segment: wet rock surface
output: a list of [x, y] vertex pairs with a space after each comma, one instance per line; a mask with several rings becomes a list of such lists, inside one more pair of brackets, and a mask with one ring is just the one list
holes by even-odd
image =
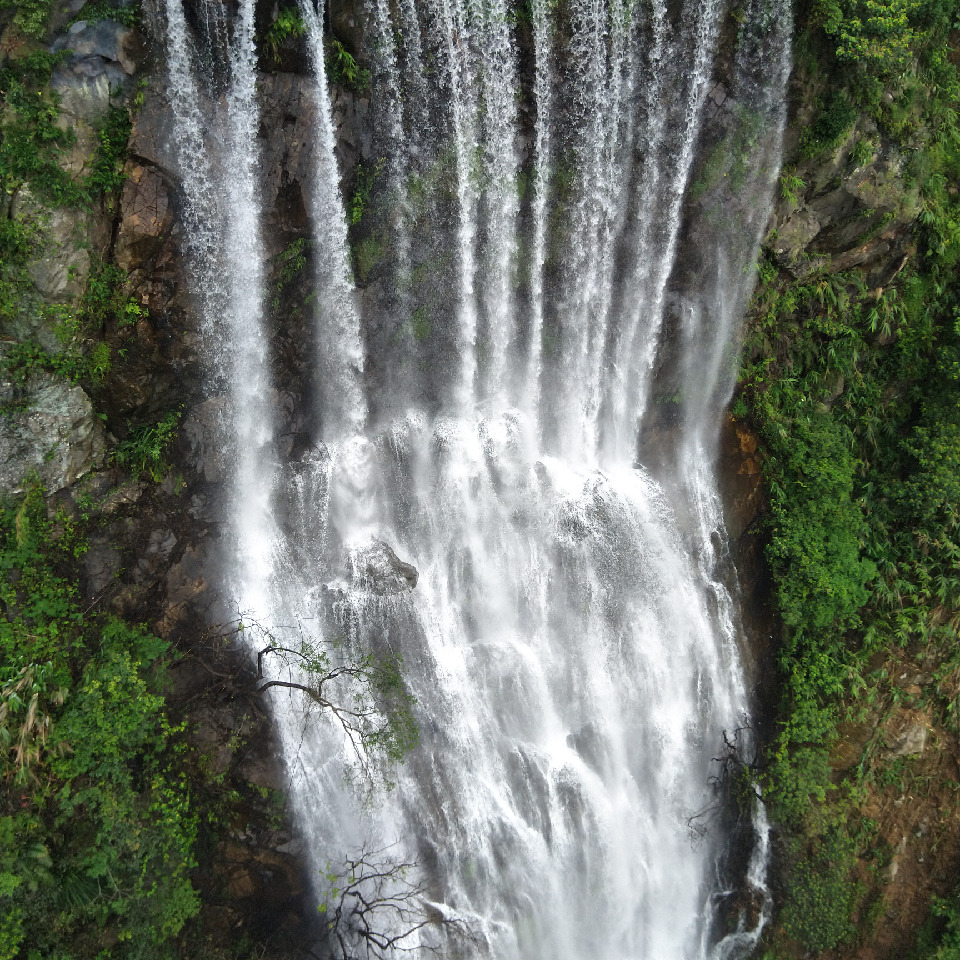
[[98, 57], [105, 61], [118, 64], [125, 74], [132, 75], [136, 70], [136, 62], [139, 58], [139, 39], [134, 30], [112, 20], [104, 19], [95, 21], [80, 20], [72, 24], [64, 34], [55, 39], [50, 48], [52, 52], [69, 51], [72, 55], [71, 60], [81, 60], [91, 57]]
[[121, 199], [122, 216], [115, 248], [116, 263], [122, 269], [129, 271], [154, 258], [160, 253], [165, 234], [169, 233], [173, 223], [173, 212], [169, 184], [159, 169], [144, 163], [129, 162], [125, 169], [126, 178]]
[[30, 374], [24, 386], [15, 387], [9, 382], [0, 384], [8, 408], [0, 419], [0, 488], [9, 493], [21, 492], [34, 476], [41, 481], [49, 492], [57, 492], [75, 483], [80, 477], [104, 463], [108, 441], [103, 424], [94, 411], [91, 401], [81, 387], [45, 372]]
[[349, 579], [353, 588], [378, 595], [391, 595], [403, 593], [415, 588], [418, 580], [418, 572], [415, 567], [399, 559], [390, 546], [379, 540], [372, 540], [367, 544], [351, 549], [348, 554], [347, 563]]
[[[35, 200], [27, 188], [21, 188], [16, 194], [11, 205], [11, 215], [15, 218], [43, 223], [44, 238], [41, 256], [27, 266], [27, 271], [39, 296], [45, 301], [60, 303], [72, 301], [82, 293], [91, 265], [91, 237], [97, 232], [89, 211], [64, 207], [49, 209]], [[59, 342], [49, 329], [43, 330], [41, 319], [37, 319], [31, 327], [25, 330], [14, 328], [11, 332], [25, 336], [35, 335], [50, 349], [56, 352], [60, 349]]]

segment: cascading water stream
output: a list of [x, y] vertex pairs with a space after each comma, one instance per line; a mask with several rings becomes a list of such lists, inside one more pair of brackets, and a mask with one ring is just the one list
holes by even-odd
[[[675, 260], [677, 240], [680, 232], [682, 204], [693, 160], [703, 103], [707, 95], [720, 13], [723, 6], [716, 0], [699, 0], [690, 15], [692, 54], [687, 71], [688, 85], [681, 116], [672, 120], [680, 125], [679, 151], [676, 142], [668, 141], [663, 171], [653, 168], [654, 183], [643, 198], [647, 201], [638, 213], [641, 230], [641, 243], [637, 250], [634, 276], [625, 288], [628, 293], [619, 327], [620, 332], [613, 362], [618, 375], [609, 384], [611, 431], [616, 440], [616, 449], [622, 451], [632, 443], [636, 423], [643, 415], [650, 398], [650, 374], [656, 357], [663, 320], [664, 296]], [[654, 142], [654, 148], [663, 148], [664, 140]], [[663, 29], [655, 14], [655, 29]], [[671, 52], [674, 57], [680, 52], [675, 45]], [[647, 224], [656, 224], [651, 232]]]
[[[174, 121], [172, 152], [179, 166], [184, 192], [184, 217], [187, 230], [187, 259], [211, 364], [225, 399], [223, 441], [234, 468], [230, 498], [234, 505], [229, 563], [232, 595], [255, 610], [264, 608], [264, 587], [272, 578], [272, 526], [269, 504], [273, 493], [273, 417], [270, 396], [271, 382], [263, 319], [264, 258], [260, 243], [259, 156], [256, 136], [259, 119], [256, 92], [257, 60], [254, 31], [255, 0], [242, 0], [230, 32], [226, 30], [219, 5], [203, 3], [201, 11], [213, 61], [201, 69], [181, 0], [164, 0], [163, 17], [166, 23], [168, 87]], [[222, 98], [222, 108], [214, 111], [212, 104]]]
[[259, 160], [256, 135], [259, 122], [256, 94], [256, 57], [254, 27], [255, 0], [242, 0], [235, 19], [230, 80], [227, 97], [229, 175], [223, 191], [226, 203], [224, 252], [227, 289], [227, 356], [235, 456], [234, 522], [238, 561], [235, 593], [254, 609], [262, 608], [265, 598], [263, 587], [272, 577], [272, 526], [268, 512], [273, 490], [273, 415], [270, 397], [271, 380], [263, 318], [264, 256], [260, 243]]
[[[721, 140], [745, 116], [758, 118], [738, 201], [690, 192], [725, 9], [721, 0], [684, 0], [678, 16], [613, 0], [575, 0], [562, 9], [534, 0], [526, 28], [505, 4], [446, 0], [372, 4], [369, 25], [388, 168], [366, 230], [391, 240], [380, 274], [404, 288], [379, 299], [404, 315], [381, 316], [354, 291], [323, 47], [323, 19], [310, 0], [301, 0], [317, 121], [313, 177], [303, 188], [310, 217], [316, 306], [309, 443], [277, 467], [263, 311], [264, 261], [258, 194], [252, 0], [244, 0], [212, 56], [227, 96], [204, 90], [197, 49], [177, 0], [165, 0], [172, 105], [194, 266], [209, 338], [225, 323], [232, 348], [208, 354], [222, 379], [243, 375], [226, 393], [231, 450], [238, 452], [229, 547], [242, 572], [231, 585], [239, 608], [337, 658], [400, 655], [422, 743], [396, 771], [294, 691], [275, 697], [275, 716], [303, 832], [318, 869], [363, 849], [390, 848], [424, 886], [419, 909], [462, 923], [428, 923], [403, 940], [404, 948], [518, 960], [732, 960], [749, 952], [767, 915], [765, 822], [759, 810], [747, 886], [761, 892], [759, 917], [725, 915], [735, 933], [718, 933], [725, 837], [700, 816], [717, 802], [710, 784], [727, 733], [745, 725], [749, 712], [712, 458], [718, 410], [730, 388], [729, 363], [778, 158], [788, 46], [785, 3], [751, 4], [736, 47], [728, 111], [708, 129]], [[637, 461], [638, 429], [667, 379], [669, 369], [683, 388], [673, 458], [653, 471]], [[396, 776], [396, 787], [363, 806], [345, 777], [359, 769], [368, 786]], [[204, 127], [218, 131], [216, 158], [204, 154]]]
[[473, 89], [473, 52], [471, 48], [471, 23], [469, 9], [464, 9], [458, 0], [430, 0], [439, 5], [452, 109], [452, 120], [456, 166], [456, 184], [458, 209], [457, 250], [459, 265], [459, 290], [457, 300], [457, 325], [459, 332], [460, 376], [453, 386], [454, 403], [460, 411], [469, 411], [474, 401], [477, 375], [477, 350], [478, 308], [476, 292], [477, 260], [475, 246], [477, 233], [478, 197], [472, 167], [474, 157], [479, 147], [476, 93]]
[[514, 140], [516, 135], [516, 57], [507, 20], [507, 0], [493, 0], [483, 6], [483, 21], [477, 59], [477, 75], [473, 83], [480, 90], [482, 125], [483, 238], [481, 265], [484, 281], [479, 292], [482, 311], [481, 345], [483, 350], [482, 381], [477, 399], [482, 398], [491, 410], [502, 411], [516, 395], [512, 353], [517, 352], [514, 283], [517, 220], [519, 205], [517, 186], [518, 164]]
[[[533, 419], [534, 412], [539, 408], [543, 357], [543, 315], [544, 271], [547, 253], [547, 215], [550, 185], [549, 181], [553, 150], [551, 127], [553, 121], [552, 100], [552, 87], [554, 83], [553, 35], [548, 0], [533, 0], [531, 9], [535, 70], [534, 104], [536, 113], [535, 124], [532, 215], [533, 227], [529, 308], [528, 357], [526, 373], [527, 394], [521, 402], [528, 419]], [[535, 423], [534, 428], [539, 435], [539, 423]]]
[[320, 398], [318, 414], [321, 436], [325, 441], [360, 435], [366, 426], [368, 411], [362, 380], [365, 362], [359, 320], [348, 258], [347, 231], [335, 152], [335, 140], [324, 54], [322, 12], [318, 12], [311, 0], [300, 0], [299, 8], [306, 27], [307, 43], [314, 75], [313, 96], [318, 124], [314, 178], [310, 191], [310, 214], [316, 253], [314, 258], [318, 296], [315, 300], [318, 351], [315, 380]]

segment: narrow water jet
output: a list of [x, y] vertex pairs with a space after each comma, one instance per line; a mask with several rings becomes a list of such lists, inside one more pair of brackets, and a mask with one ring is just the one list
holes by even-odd
[[527, 389], [521, 405], [539, 437], [540, 425], [538, 416], [543, 365], [544, 289], [547, 248], [547, 216], [550, 193], [550, 174], [553, 157], [553, 139], [550, 131], [554, 121], [552, 88], [555, 82], [553, 48], [554, 40], [548, 0], [533, 0], [531, 8], [534, 49], [534, 106], [536, 111], [534, 143], [534, 166], [531, 186], [533, 193], [531, 217], [533, 222], [532, 252], [530, 264], [528, 358], [525, 380]]
[[257, 68], [254, 29], [255, 0], [242, 0], [230, 26], [222, 22], [219, 3], [202, 3], [210, 58], [205, 68], [186, 20], [182, 0], [165, 0], [167, 86], [173, 118], [172, 152], [178, 164], [183, 187], [187, 260], [206, 346], [208, 364], [225, 401], [223, 440], [226, 456], [234, 466], [228, 496], [232, 504], [230, 546], [226, 560], [232, 594], [250, 608], [261, 609], [270, 577], [273, 535], [269, 504], [273, 495], [273, 418], [270, 392], [272, 388], [263, 313], [264, 284], [259, 171]]
[[309, 198], [318, 297], [314, 299], [318, 350], [315, 362], [315, 382], [320, 399], [317, 412], [319, 423], [318, 436], [327, 441], [360, 434], [367, 423], [368, 409], [362, 381], [365, 361], [351, 269], [348, 259], [347, 227], [335, 153], [335, 141], [323, 42], [323, 18], [312, 0], [300, 0], [299, 9], [306, 27], [306, 41], [314, 75], [313, 96], [318, 128], [314, 154], [315, 164]]

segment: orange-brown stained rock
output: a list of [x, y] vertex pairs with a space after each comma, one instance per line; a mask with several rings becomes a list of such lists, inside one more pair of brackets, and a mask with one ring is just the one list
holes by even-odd
[[757, 436], [747, 426], [727, 415], [722, 426], [719, 469], [721, 490], [724, 506], [726, 526], [731, 539], [737, 540], [750, 525], [762, 508], [761, 464], [757, 452], [759, 444]]
[[741, 452], [746, 455], [751, 455], [756, 451], [758, 444], [756, 436], [751, 430], [740, 425], [735, 427], [740, 446]]
[[127, 178], [124, 184], [121, 200], [121, 221], [116, 244], [115, 255], [118, 266], [129, 272], [142, 266], [144, 262], [160, 253], [162, 236], [170, 230], [173, 218], [168, 188], [163, 176], [157, 168], [130, 161], [126, 167]]

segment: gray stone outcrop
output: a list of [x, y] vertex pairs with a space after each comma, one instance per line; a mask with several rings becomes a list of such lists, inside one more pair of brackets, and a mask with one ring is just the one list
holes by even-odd
[[8, 381], [1, 386], [7, 409], [0, 419], [0, 488], [9, 493], [21, 492], [35, 476], [51, 494], [68, 487], [85, 474], [105, 463], [106, 432], [87, 395], [80, 386], [46, 372], [33, 373], [13, 406], [14, 390]]

